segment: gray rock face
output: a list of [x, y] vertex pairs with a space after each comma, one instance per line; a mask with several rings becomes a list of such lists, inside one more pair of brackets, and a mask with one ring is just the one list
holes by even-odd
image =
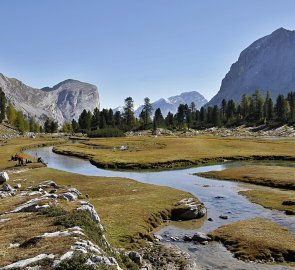
[[[179, 95], [170, 97], [166, 99], [162, 98], [152, 103], [154, 113], [157, 108], [160, 108], [162, 113], [164, 117], [168, 114], [169, 111], [174, 114], [176, 113], [179, 105], [181, 104], [185, 104], [189, 105], [193, 102], [195, 103], [196, 107], [196, 109], [199, 109], [208, 102], [205, 98], [203, 98], [205, 97], [196, 91], [192, 91], [190, 92], [186, 92], [182, 93]], [[143, 106], [141, 106], [135, 111], [135, 115], [138, 117], [140, 114], [143, 108]]]
[[238, 61], [231, 66], [230, 70], [222, 81], [221, 87], [218, 93], [210, 101], [208, 105], [220, 105], [223, 99], [232, 99], [239, 102], [244, 93], [250, 95], [256, 90], [260, 89], [264, 95], [269, 88], [271, 92], [274, 100], [278, 94], [285, 94], [295, 89], [295, 32], [280, 28], [269, 35], [257, 40], [253, 43], [240, 54]]
[[10, 100], [17, 110], [21, 110], [26, 115], [36, 116], [41, 122], [47, 116], [58, 121], [59, 123], [68, 122], [73, 119], [77, 120], [82, 111], [85, 109], [93, 111], [97, 106], [99, 109], [99, 96], [96, 85], [86, 83], [75, 80], [67, 80], [62, 82], [51, 88], [48, 87], [39, 89], [28, 86], [16, 79], [7, 77], [0, 73], [0, 86], [5, 93], [6, 97]]

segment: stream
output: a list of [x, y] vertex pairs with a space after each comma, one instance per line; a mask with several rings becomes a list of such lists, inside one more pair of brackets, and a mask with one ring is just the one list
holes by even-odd
[[[243, 196], [238, 193], [240, 190], [251, 189], [254, 185], [234, 182], [208, 179], [191, 174], [198, 172], [205, 172], [213, 170], [222, 170], [234, 166], [242, 166], [247, 162], [239, 163], [228, 163], [184, 169], [157, 171], [116, 171], [97, 168], [88, 161], [83, 159], [56, 154], [52, 152], [52, 147], [43, 147], [24, 151], [24, 153], [34, 157], [41, 157], [46, 162], [48, 167], [73, 173], [92, 176], [123, 177], [133, 179], [140, 182], [172, 187], [181, 190], [189, 192], [199, 198], [206, 206], [208, 210], [207, 218], [213, 218], [213, 222], [205, 221], [198, 230], [206, 233], [220, 226], [240, 220], [258, 217], [267, 219], [277, 223], [287, 228], [295, 235], [295, 216], [286, 216], [283, 212], [266, 209], [259, 205], [252, 203]], [[197, 262], [201, 269], [234, 269], [238, 270], [247, 269], [275, 269], [282, 270], [295, 268], [279, 265], [268, 265], [264, 264], [248, 263], [235, 259], [230, 252], [225, 249], [223, 245], [215, 242], [208, 245], [197, 245], [180, 241], [172, 242], [190, 254]], [[168, 236], [163, 241], [170, 242], [170, 236], [177, 236], [181, 239], [186, 234], [192, 235], [197, 229], [188, 229], [177, 227], [173, 225], [168, 225], [160, 230], [157, 234]], [[260, 161], [255, 163], [270, 165], [277, 164], [287, 166], [294, 166], [294, 162], [262, 162]], [[218, 218], [221, 215], [228, 215], [228, 220]], [[217, 199], [216, 196], [221, 196], [221, 199]]]

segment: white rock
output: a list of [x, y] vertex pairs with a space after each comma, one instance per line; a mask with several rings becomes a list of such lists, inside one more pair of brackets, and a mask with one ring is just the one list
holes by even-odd
[[39, 184], [38, 187], [43, 189], [46, 188], [50, 188], [50, 187], [54, 188], [58, 188], [58, 186], [54, 181], [50, 180], [46, 181], [45, 181]]
[[78, 196], [74, 193], [70, 192], [64, 192], [66, 193], [62, 193], [59, 195], [59, 199], [60, 198], [64, 199], [68, 201], [72, 201], [77, 200]]
[[35, 257], [19, 261], [3, 267], [2, 266], [1, 270], [5, 270], [14, 269], [23, 268], [30, 265], [31, 264], [36, 262], [47, 258], [49, 259], [53, 259], [54, 257], [54, 255], [52, 254], [42, 254], [35, 256]]
[[5, 172], [0, 172], [0, 183], [3, 183], [8, 181], [9, 180], [9, 176], [8, 176], [7, 172], [3, 171]]
[[81, 207], [77, 208], [78, 211], [86, 211], [94, 222], [97, 224], [101, 223], [100, 222], [100, 219], [93, 205], [87, 202], [83, 201], [81, 201]]

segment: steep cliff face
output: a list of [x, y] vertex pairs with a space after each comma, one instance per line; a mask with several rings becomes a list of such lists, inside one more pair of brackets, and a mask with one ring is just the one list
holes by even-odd
[[295, 31], [291, 31], [281, 28], [269, 35], [257, 40], [253, 43], [240, 54], [238, 61], [231, 66], [230, 70], [222, 81], [221, 87], [218, 93], [210, 101], [208, 105], [219, 105], [223, 99], [233, 99], [236, 101], [240, 101], [243, 94], [251, 95], [256, 89], [260, 89], [264, 95], [269, 88], [274, 99], [279, 94], [285, 94], [290, 91], [294, 91], [295, 87]]
[[47, 116], [56, 120], [60, 123], [71, 121], [73, 119], [77, 119], [83, 110], [85, 109], [93, 111], [95, 107], [99, 107], [99, 96], [96, 85], [94, 85], [74, 80], [67, 80], [60, 83], [51, 88], [48, 87], [40, 89], [30, 87], [16, 79], [7, 77], [0, 73], [0, 86], [4, 91], [6, 96], [14, 105], [18, 110], [22, 110], [24, 114], [34, 116], [41, 121]]

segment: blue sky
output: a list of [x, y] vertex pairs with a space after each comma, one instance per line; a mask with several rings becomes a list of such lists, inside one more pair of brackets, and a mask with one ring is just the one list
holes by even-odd
[[236, 61], [241, 51], [257, 39], [270, 33], [280, 27], [295, 30], [294, 12], [295, 8], [295, 1], [247, 0], [208, 0], [204, 1], [192, 0], [101, 0], [0, 0], [0, 21], [1, 29], [0, 52], [0, 72], [9, 77], [16, 77], [31, 86], [37, 87], [52, 86], [63, 80], [71, 78], [92, 83], [98, 86], [102, 107], [115, 107], [123, 104], [124, 97], [132, 96], [137, 105], [141, 104], [144, 97], [148, 96], [152, 100], [178, 94], [185, 91], [197, 90], [208, 99], [212, 98], [218, 91], [222, 80], [232, 63]]

